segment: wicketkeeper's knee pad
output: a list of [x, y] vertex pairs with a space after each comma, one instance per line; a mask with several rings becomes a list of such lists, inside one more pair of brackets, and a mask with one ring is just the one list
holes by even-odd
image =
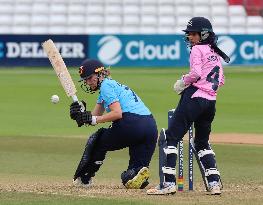
[[103, 133], [106, 129], [104, 128], [100, 128], [99, 130], [91, 135], [87, 141], [82, 157], [77, 168], [74, 176], [74, 180], [83, 175], [87, 175], [87, 172], [91, 177], [95, 175], [94, 174], [99, 168], [103, 162], [105, 155], [100, 157], [94, 156], [93, 157], [93, 153], [96, 148], [96, 144], [99, 138]]
[[159, 140], [158, 139], [159, 151], [159, 168], [160, 186], [161, 186], [164, 184], [162, 183], [167, 181], [166, 176], [168, 175], [172, 175], [175, 179], [176, 171], [175, 166], [178, 153], [178, 149], [174, 146], [168, 146], [167, 143], [167, 139], [165, 131], [165, 129], [162, 129], [160, 133]]
[[215, 156], [215, 154], [210, 145], [206, 148], [208, 149], [196, 150], [196, 148], [194, 143], [194, 139], [190, 139], [192, 140], [190, 142], [193, 148], [193, 151], [194, 153], [201, 172], [202, 177], [207, 191], [209, 191], [209, 183], [215, 181], [219, 182], [221, 188], [223, 188], [222, 182], [221, 181], [220, 174], [217, 168]]

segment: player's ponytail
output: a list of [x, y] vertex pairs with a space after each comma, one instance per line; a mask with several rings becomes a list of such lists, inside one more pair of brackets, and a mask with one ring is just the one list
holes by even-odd
[[230, 61], [230, 57], [223, 52], [217, 45], [217, 41], [218, 39], [214, 32], [209, 32], [209, 38], [208, 36], [207, 41], [206, 43], [210, 45], [213, 50], [220, 56], [223, 58], [226, 63], [229, 63]]

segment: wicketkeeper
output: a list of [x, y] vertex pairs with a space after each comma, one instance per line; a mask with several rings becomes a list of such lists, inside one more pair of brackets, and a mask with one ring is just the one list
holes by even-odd
[[176, 161], [178, 153], [177, 146], [179, 142], [189, 129], [194, 121], [195, 137], [191, 142], [204, 182], [206, 188], [209, 193], [213, 195], [217, 195], [221, 194], [222, 185], [219, 172], [216, 163], [215, 154], [209, 143], [209, 136], [211, 131], [211, 127], [215, 114], [216, 97], [219, 87], [224, 85], [224, 77], [223, 70], [220, 58], [223, 58], [226, 62], [230, 61], [229, 57], [217, 47], [217, 38], [208, 19], [201, 17], [194, 17], [189, 21], [185, 30], [185, 39], [191, 50], [190, 55], [190, 72], [177, 81], [174, 86], [174, 90], [181, 95], [179, 103], [173, 115], [172, 120], [167, 130], [163, 129], [160, 133], [159, 140], [160, 151], [165, 152], [160, 154], [164, 158], [160, 158], [160, 184], [156, 187], [147, 191], [148, 194], [158, 194], [162, 195], [169, 194], [174, 194], [176, 191]]
[[135, 189], [144, 188], [148, 185], [149, 171], [149, 166], [156, 144], [158, 133], [155, 120], [150, 111], [144, 104], [137, 94], [128, 87], [110, 78], [110, 73], [101, 62], [92, 59], [88, 59], [80, 66], [79, 71], [82, 83], [82, 88], [88, 93], [94, 93], [99, 90], [97, 102], [92, 112], [86, 110], [85, 102], [84, 104], [85, 110], [81, 110], [81, 106], [76, 102], [71, 104], [70, 109], [70, 117], [77, 122], [78, 126], [89, 125], [95, 125], [106, 122], [113, 122], [110, 128], [101, 128], [89, 137], [82, 156], [74, 176], [73, 183], [78, 186], [78, 185], [87, 187], [91, 185], [91, 180], [102, 164], [108, 151], [119, 150], [128, 147], [130, 157], [128, 167], [121, 175], [122, 182], [125, 187], [129, 189]]

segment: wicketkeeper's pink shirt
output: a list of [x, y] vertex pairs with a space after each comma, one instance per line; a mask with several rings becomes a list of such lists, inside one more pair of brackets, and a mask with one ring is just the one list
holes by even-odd
[[190, 72], [183, 76], [184, 83], [187, 85], [191, 84], [199, 89], [193, 94], [192, 98], [196, 97], [200, 97], [205, 98], [209, 100], [216, 100], [216, 97], [218, 88], [224, 85], [224, 79], [223, 68], [220, 60], [220, 56], [216, 53], [214, 51], [209, 45], [196, 45], [192, 47], [190, 55]]

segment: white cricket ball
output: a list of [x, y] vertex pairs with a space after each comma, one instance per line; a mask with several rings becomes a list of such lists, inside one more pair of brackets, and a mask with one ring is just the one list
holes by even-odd
[[59, 101], [59, 96], [57, 95], [52, 95], [51, 98], [51, 102], [55, 104], [57, 104]]

